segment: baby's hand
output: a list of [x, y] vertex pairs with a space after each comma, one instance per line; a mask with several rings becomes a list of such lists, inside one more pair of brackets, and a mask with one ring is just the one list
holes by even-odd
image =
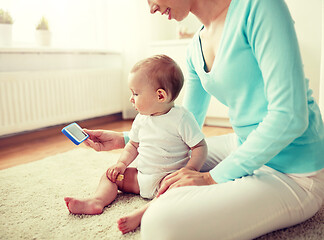
[[120, 174], [124, 174], [125, 171], [127, 167], [124, 163], [120, 162], [117, 163], [109, 168], [108, 169], [106, 172], [106, 175], [109, 180], [115, 183], [117, 179], [117, 178]]

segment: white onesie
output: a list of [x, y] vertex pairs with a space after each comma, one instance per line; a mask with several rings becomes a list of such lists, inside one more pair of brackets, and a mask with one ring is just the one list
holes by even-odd
[[184, 108], [179, 106], [175, 106], [167, 114], [156, 116], [151, 116], [138, 114], [133, 123], [132, 128], [129, 134], [129, 138], [133, 141], [139, 143], [137, 160], [138, 178], [138, 182], [140, 189], [140, 195], [144, 198], [154, 198], [158, 190], [161, 180], [170, 173], [180, 169], [186, 165], [189, 159], [189, 152], [190, 148], [198, 144], [204, 137], [193, 115]]

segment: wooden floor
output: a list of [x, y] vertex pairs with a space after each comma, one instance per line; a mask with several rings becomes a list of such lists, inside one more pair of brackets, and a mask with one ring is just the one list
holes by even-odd
[[[57, 126], [57, 127], [11, 137], [0, 139], [0, 170], [14, 166], [34, 161], [42, 159], [45, 157], [71, 150], [77, 147], [86, 147], [81, 145], [77, 146], [75, 145], [60, 132], [61, 126]], [[111, 119], [105, 123], [99, 122], [92, 124], [87, 123], [79, 124], [83, 127], [91, 129], [107, 129], [115, 131], [127, 131], [130, 129], [132, 121], [128, 120]], [[203, 131], [206, 137], [225, 134], [233, 132], [232, 128], [227, 128], [204, 126]]]

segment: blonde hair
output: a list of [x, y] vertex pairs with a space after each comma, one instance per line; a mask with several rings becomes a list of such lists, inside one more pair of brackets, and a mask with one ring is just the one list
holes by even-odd
[[165, 90], [169, 94], [171, 94], [171, 101], [174, 101], [178, 96], [181, 90], [183, 85], [184, 79], [183, 73], [178, 65], [174, 60], [169, 57], [165, 55], [154, 55], [154, 56], [144, 59], [135, 64], [131, 70], [131, 73], [134, 73], [140, 70], [144, 70], [146, 72], [148, 79], [154, 81], [156, 89], [161, 89]]

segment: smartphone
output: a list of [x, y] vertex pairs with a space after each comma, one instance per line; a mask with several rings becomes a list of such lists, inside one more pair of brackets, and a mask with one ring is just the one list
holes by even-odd
[[62, 133], [68, 137], [74, 144], [78, 145], [88, 138], [89, 136], [88, 134], [84, 132], [80, 126], [76, 123], [72, 123], [62, 129]]

